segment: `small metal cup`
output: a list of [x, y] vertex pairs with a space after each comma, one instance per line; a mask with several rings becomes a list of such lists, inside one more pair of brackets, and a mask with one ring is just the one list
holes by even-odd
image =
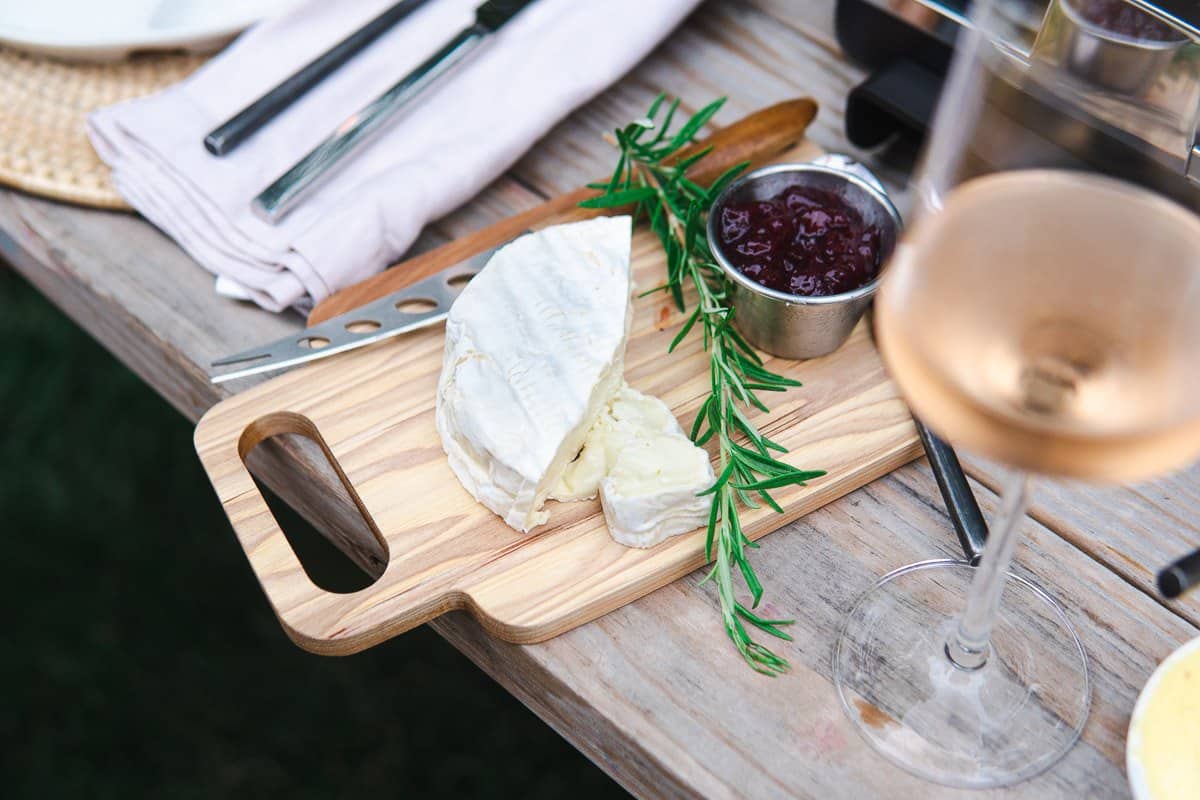
[[857, 289], [836, 295], [809, 297], [777, 291], [763, 286], [738, 271], [724, 256], [717, 234], [721, 209], [729, 203], [769, 199], [787, 187], [798, 184], [832, 192], [861, 214], [865, 222], [876, 226], [880, 232], [881, 263], [885, 263], [895, 246], [902, 225], [899, 213], [885, 194], [866, 179], [845, 169], [812, 163], [772, 165], [750, 172], [728, 186], [714, 201], [707, 225], [707, 238], [714, 257], [729, 278], [735, 311], [734, 324], [754, 346], [772, 354], [791, 359], [815, 358], [833, 352], [845, 341], [871, 301], [878, 284], [879, 276]]
[[1180, 33], [1177, 38], [1163, 41], [1140, 39], [1107, 30], [1083, 18], [1076, 6], [1076, 0], [1057, 0], [1064, 21], [1060, 42], [1060, 57], [1068, 70], [1098, 86], [1125, 95], [1140, 96], [1152, 87], [1180, 49], [1189, 40]]

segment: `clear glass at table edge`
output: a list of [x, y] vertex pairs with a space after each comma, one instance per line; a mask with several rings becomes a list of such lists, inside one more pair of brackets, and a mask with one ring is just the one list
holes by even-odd
[[[884, 576], [858, 600], [844, 621], [834, 658], [835, 681], [845, 710], [866, 740], [889, 760], [922, 777], [953, 786], [983, 788], [1015, 783], [1044, 771], [1074, 746], [1089, 715], [1091, 686], [1085, 649], [1063, 608], [1044, 588], [1008, 571], [1029, 500], [1029, 473], [1114, 482], [1141, 480], [1184, 466], [1200, 453], [1200, 264], [1200, 187], [1188, 182], [1182, 161], [1196, 127], [1198, 47], [1169, 31], [1139, 80], [1101, 69], [1084, 7], [1090, 0], [1055, 0], [1042, 20], [1029, 21], [1029, 2], [975, 2], [972, 30], [963, 33], [914, 184], [914, 223], [885, 271], [875, 308], [877, 341], [889, 372], [918, 417], [955, 446], [1012, 467], [979, 567], [948, 559], [912, 564]], [[1080, 565], [1061, 563], [1065, 575]]]

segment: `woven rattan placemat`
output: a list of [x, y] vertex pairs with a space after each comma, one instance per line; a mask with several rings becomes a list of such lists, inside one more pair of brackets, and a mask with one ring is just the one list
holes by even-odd
[[104, 208], [129, 208], [111, 185], [109, 170], [93, 151], [85, 131], [86, 117], [93, 109], [156, 91], [185, 77], [206, 60], [206, 56], [176, 53], [138, 55], [123, 61], [97, 64], [64, 62], [0, 47], [0, 183], [50, 198]]

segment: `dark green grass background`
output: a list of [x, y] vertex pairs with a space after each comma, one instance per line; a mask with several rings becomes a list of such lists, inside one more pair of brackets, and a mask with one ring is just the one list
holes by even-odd
[[358, 656], [337, 660], [305, 654], [287, 640], [267, 607], [193, 452], [190, 424], [5, 266], [0, 265], [0, 579], [3, 619], [0, 642], [0, 780], [5, 798], [265, 797], [607, 797], [621, 794], [618, 787], [431, 630], [419, 629]]

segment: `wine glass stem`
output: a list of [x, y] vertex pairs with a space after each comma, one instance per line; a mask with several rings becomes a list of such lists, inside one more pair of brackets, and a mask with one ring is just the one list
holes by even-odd
[[1029, 475], [1018, 471], [1009, 479], [1002, 496], [999, 508], [990, 528], [985, 548], [968, 591], [966, 607], [946, 645], [946, 654], [957, 667], [969, 670], [978, 669], [986, 663], [990, 650], [989, 642], [993, 626], [998, 615], [1003, 590], [1018, 538], [1019, 527], [1029, 503]]

